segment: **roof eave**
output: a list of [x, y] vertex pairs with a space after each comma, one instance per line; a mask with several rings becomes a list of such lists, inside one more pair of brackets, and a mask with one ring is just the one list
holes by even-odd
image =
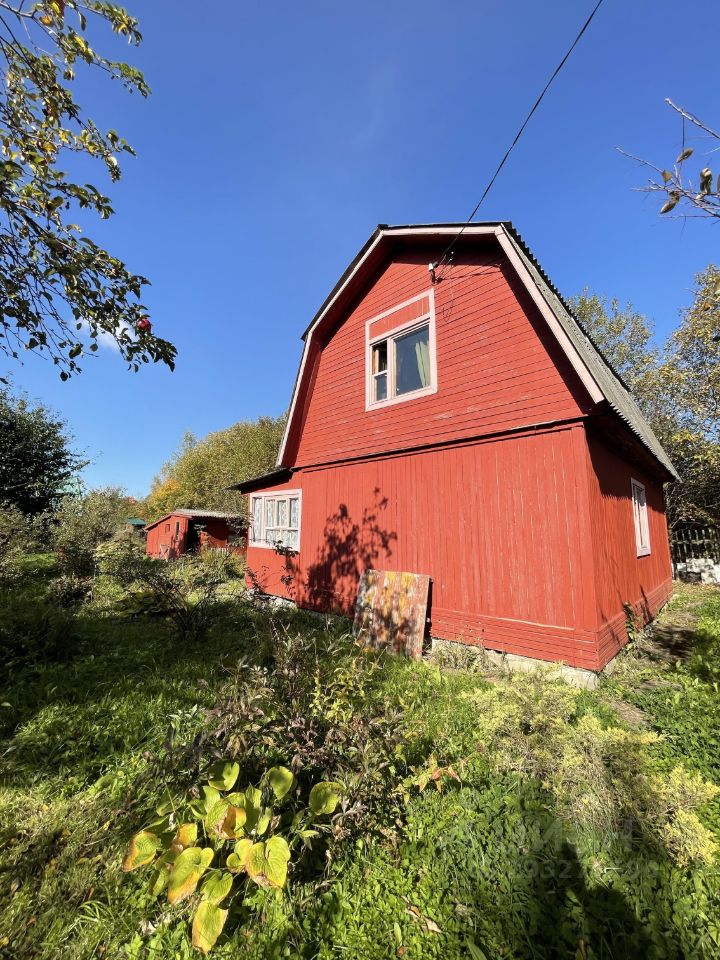
[[293, 471], [289, 468], [282, 467], [269, 472], [263, 475], [249, 479], [233, 485], [227, 489], [237, 490], [242, 494], [253, 492], [284, 482], [292, 477]]

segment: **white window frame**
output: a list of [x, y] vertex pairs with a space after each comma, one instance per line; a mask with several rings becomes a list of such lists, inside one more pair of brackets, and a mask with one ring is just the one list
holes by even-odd
[[650, 536], [646, 492], [644, 484], [631, 477], [631, 497], [637, 556], [641, 557], [650, 555], [651, 551]]
[[[266, 502], [286, 500], [288, 504], [287, 509], [288, 526], [280, 528], [275, 526], [270, 529], [280, 529], [288, 531], [297, 529], [297, 547], [287, 548], [296, 551], [300, 551], [301, 539], [302, 513], [302, 490], [283, 490], [272, 493], [254, 493], [249, 495], [249, 546], [264, 549], [274, 549], [277, 541], [267, 542], [266, 535]], [[258, 499], [261, 503], [261, 525], [260, 540], [254, 540], [254, 503]], [[290, 513], [290, 499], [298, 499], [298, 523], [297, 528], [289, 527]]]
[[[437, 392], [437, 371], [434, 288], [415, 296], [368, 320], [365, 327], [366, 352], [366, 400], [365, 407], [366, 411], [377, 409], [412, 400]], [[428, 327], [428, 341], [430, 372], [430, 385], [395, 397], [396, 360], [395, 340], [424, 326]], [[396, 326], [376, 336], [371, 337], [371, 326], [410, 305], [425, 299], [429, 301], [429, 309], [420, 316]], [[387, 397], [382, 400], [374, 400], [373, 347], [384, 341], [388, 342], [387, 359]]]

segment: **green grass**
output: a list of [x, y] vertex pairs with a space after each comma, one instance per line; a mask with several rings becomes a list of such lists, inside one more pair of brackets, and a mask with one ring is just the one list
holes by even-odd
[[[711, 958], [720, 952], [720, 878], [716, 864], [679, 867], [630, 827], [597, 830], [567, 818], [544, 783], [493, 765], [477, 733], [477, 696], [506, 681], [479, 673], [390, 659], [368, 694], [370, 710], [399, 709], [404, 736], [388, 784], [403, 797], [400, 822], [390, 813], [379, 831], [351, 836], [335, 855], [324, 884], [297, 879], [279, 899], [262, 893], [262, 920], [234, 914], [213, 955], [220, 957], [377, 958], [580, 958]], [[16, 960], [88, 960], [93, 957], [165, 960], [192, 955], [183, 907], [168, 908], [149, 897], [143, 875], [121, 873], [121, 855], [130, 835], [144, 824], [164, 790], [182, 790], [188, 777], [183, 753], [167, 754], [208, 728], [223, 685], [241, 659], [265, 663], [269, 616], [238, 603], [204, 642], [179, 644], [162, 621], [122, 619], [86, 607], [78, 614], [76, 655], [66, 662], [17, 669], [0, 697], [0, 957]], [[682, 762], [720, 785], [717, 665], [720, 661], [720, 590], [681, 591], [665, 618], [698, 617], [697, 635], [689, 656], [677, 666], [640, 647], [623, 654], [619, 670], [594, 693], [582, 693], [578, 707], [606, 723], [639, 724], [664, 736], [650, 751], [660, 771]], [[52, 558], [30, 560], [23, 588], [40, 598], [53, 571]], [[417, 772], [431, 764], [459, 771], [461, 784], [447, 775], [441, 789], [417, 789]], [[310, 617], [286, 615], [292, 630], [323, 632], [322, 623]], [[720, 840], [717, 802], [701, 815]]]

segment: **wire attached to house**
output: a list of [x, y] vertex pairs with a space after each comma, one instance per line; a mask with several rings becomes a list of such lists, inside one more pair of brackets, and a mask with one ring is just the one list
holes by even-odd
[[437, 276], [436, 271], [452, 257], [453, 249], [455, 245], [475, 216], [486, 198], [514, 148], [520, 139], [530, 120], [540, 105], [550, 87], [562, 69], [592, 21], [604, 1], [598, 0], [595, 6], [562, 59], [550, 77], [525, 119], [486, 187], [482, 195], [465, 223], [443, 253], [439, 261], [429, 266], [435, 282], [443, 277]]

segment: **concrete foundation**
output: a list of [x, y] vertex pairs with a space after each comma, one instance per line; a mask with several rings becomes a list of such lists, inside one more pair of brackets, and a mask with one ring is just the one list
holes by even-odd
[[432, 652], [447, 653], [448, 659], [458, 659], [458, 666], [471, 666], [473, 659], [478, 667], [483, 663], [499, 671], [516, 672], [529, 672], [540, 671], [550, 680], [559, 679], [575, 687], [583, 689], [596, 689], [600, 675], [594, 671], [512, 654], [503, 653], [454, 641], [450, 641], [432, 638]]

